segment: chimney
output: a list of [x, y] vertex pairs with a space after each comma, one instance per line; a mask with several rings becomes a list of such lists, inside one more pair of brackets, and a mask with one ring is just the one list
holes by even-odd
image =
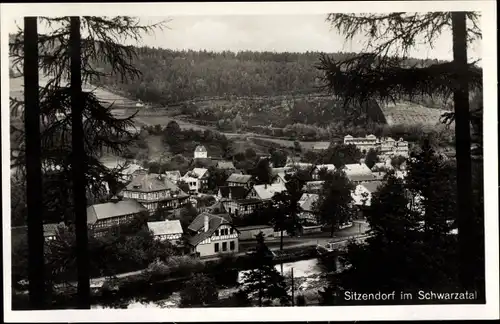
[[209, 218], [208, 214], [205, 214], [204, 217], [204, 232], [208, 232], [209, 228]]

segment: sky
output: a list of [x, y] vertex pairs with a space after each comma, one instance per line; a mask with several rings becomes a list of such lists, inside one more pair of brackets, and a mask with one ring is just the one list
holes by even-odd
[[[316, 14], [287, 14], [277, 15], [273, 14], [259, 15], [190, 15], [181, 15], [166, 17], [140, 17], [141, 24], [150, 24], [162, 21], [167, 21], [165, 29], [158, 29], [151, 35], [144, 34], [140, 44], [129, 42], [129, 44], [172, 49], [184, 49], [218, 51], [229, 50], [233, 51], [250, 50], [254, 51], [297, 52], [315, 51], [324, 52], [360, 52], [366, 47], [367, 38], [363, 37], [357, 37], [351, 41], [347, 41], [337, 30], [331, 28], [329, 24], [325, 21], [326, 15]], [[416, 47], [409, 55], [416, 58], [435, 58], [445, 60], [452, 60], [452, 43], [451, 32], [447, 29], [435, 43], [435, 47], [431, 48], [426, 44]], [[481, 45], [479, 41], [470, 47], [468, 53], [470, 59], [476, 59], [481, 57]], [[44, 32], [44, 27], [40, 26], [40, 32]], [[18, 24], [23, 21], [15, 20]]]

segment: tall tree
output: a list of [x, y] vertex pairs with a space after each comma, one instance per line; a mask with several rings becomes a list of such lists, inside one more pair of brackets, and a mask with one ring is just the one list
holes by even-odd
[[84, 146], [83, 111], [83, 104], [81, 70], [82, 66], [81, 61], [81, 48], [80, 17], [71, 17], [70, 24], [70, 29], [69, 50], [71, 58], [70, 68], [71, 70], [71, 84], [70, 91], [72, 131], [71, 145], [72, 149], [71, 162], [70, 162], [72, 174], [74, 208], [75, 216], [76, 248], [78, 283], [78, 295], [79, 307], [83, 309], [90, 309], [90, 284], [87, 223], [86, 206], [86, 193], [85, 174], [86, 154]]
[[255, 268], [244, 273], [241, 283], [241, 291], [253, 297], [257, 297], [259, 307], [269, 304], [274, 300], [279, 299], [282, 304], [286, 304], [290, 298], [286, 290], [286, 284], [282, 275], [275, 269], [272, 258], [272, 254], [264, 242], [264, 237], [262, 233], [259, 233], [256, 237], [257, 241], [256, 252], [253, 256]]
[[349, 221], [353, 215], [352, 203], [353, 199], [351, 193], [354, 187], [345, 174], [341, 171], [336, 171], [328, 174], [318, 199], [314, 207], [317, 211], [322, 222], [330, 226], [331, 228], [331, 237], [333, 237], [334, 233], [342, 223]]
[[[460, 272], [464, 288], [470, 289], [478, 274], [470, 260], [475, 258], [477, 253], [484, 254], [479, 242], [472, 239], [481, 229], [472, 219], [471, 202], [472, 191], [471, 182], [470, 128], [469, 91], [482, 89], [482, 70], [467, 60], [467, 43], [483, 37], [479, 25], [479, 14], [474, 12], [455, 12], [407, 13], [396, 12], [388, 14], [329, 14], [327, 20], [349, 39], [361, 33], [369, 38], [372, 45], [365, 53], [336, 61], [326, 56], [322, 56], [319, 68], [324, 72], [325, 86], [343, 99], [345, 103], [355, 103], [359, 106], [368, 100], [378, 99], [382, 101], [413, 100], [426, 96], [439, 96], [446, 99], [453, 95], [454, 113], [444, 116], [445, 121], [455, 121], [455, 129], [457, 156], [457, 186], [459, 206], [459, 237], [461, 256]], [[410, 50], [423, 39], [431, 47], [445, 29], [451, 27], [453, 38], [453, 62], [443, 62], [425, 66], [414, 64], [409, 64], [406, 60]], [[396, 49], [397, 56], [392, 56], [391, 51]]]
[[32, 309], [43, 309], [45, 301], [44, 241], [43, 226], [43, 220], [40, 216], [40, 212], [43, 211], [42, 193], [41, 152], [40, 117], [39, 95], [38, 90], [39, 85], [38, 60], [38, 48], [37, 50], [38, 38], [37, 17], [26, 17], [24, 20], [25, 35], [24, 40], [24, 47], [26, 54], [24, 58], [25, 108], [25, 125], [26, 133], [25, 142], [26, 154], [29, 154], [30, 159], [26, 159], [26, 186], [28, 222], [29, 278], [29, 296]]
[[295, 236], [299, 234], [302, 228], [302, 223], [298, 215], [300, 211], [299, 201], [302, 194], [301, 190], [305, 182], [296, 177], [292, 177], [286, 184], [287, 190], [282, 192], [277, 193], [272, 197], [272, 201], [270, 207], [271, 217], [275, 230], [280, 231], [280, 250], [283, 250], [283, 235], [285, 231], [291, 236]]
[[[95, 62], [101, 60], [108, 62], [113, 67], [112, 72], [120, 75], [124, 78], [138, 76], [140, 72], [128, 63], [134, 54], [132, 48], [118, 43], [125, 38], [138, 38], [140, 33], [150, 31], [155, 26], [144, 26], [137, 24], [136, 20], [126, 17], [107, 18], [103, 17], [80, 17], [81, 28], [88, 37], [78, 40], [76, 29], [70, 17], [46, 18], [40, 16], [39, 21], [48, 27], [49, 33], [38, 36], [37, 48], [40, 54], [39, 65], [47, 83], [39, 89], [41, 118], [41, 137], [42, 147], [41, 154], [44, 185], [43, 197], [46, 208], [40, 217], [57, 222], [63, 220], [68, 223], [82, 222], [81, 217], [74, 218], [75, 209], [87, 208], [81, 199], [76, 206], [70, 197], [75, 194], [81, 197], [82, 184], [86, 184], [83, 193], [95, 197], [106, 191], [105, 181], [120, 176], [121, 170], [109, 170], [98, 160], [104, 148], [114, 153], [119, 153], [134, 137], [126, 128], [133, 125], [133, 115], [127, 118], [119, 119], [112, 114], [110, 106], [97, 98], [94, 91], [80, 91], [79, 100], [71, 97], [79, 90], [71, 85], [84, 84], [94, 81], [106, 73], [95, 69]], [[85, 159], [81, 161], [85, 164], [83, 181], [74, 178], [72, 172], [72, 160], [74, 150], [78, 151], [72, 136], [79, 137], [84, 143]], [[14, 66], [21, 64], [27, 52], [23, 44], [24, 30], [19, 30], [14, 36], [10, 44], [10, 50]], [[23, 146], [14, 145], [15, 155], [12, 165], [23, 178], [27, 156]], [[77, 61], [72, 49], [80, 47], [80, 76], [72, 72], [72, 63]], [[82, 118], [72, 118], [72, 103], [80, 101]], [[11, 98], [11, 109], [14, 115], [24, 103], [16, 98]], [[20, 140], [30, 136], [28, 130], [15, 129], [20, 135]], [[84, 132], [78, 133], [78, 123], [80, 119]], [[87, 233], [79, 233], [82, 237]], [[79, 193], [73, 190], [79, 188]]]
[[257, 164], [250, 173], [254, 176], [257, 185], [258, 184], [271, 184], [271, 183], [273, 179], [271, 172], [271, 170], [268, 159], [262, 159], [257, 162]]
[[371, 169], [379, 160], [378, 155], [376, 150], [372, 149], [370, 149], [367, 153], [365, 159], [365, 164]]

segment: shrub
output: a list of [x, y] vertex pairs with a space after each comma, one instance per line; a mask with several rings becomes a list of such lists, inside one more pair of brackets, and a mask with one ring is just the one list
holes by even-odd
[[218, 294], [216, 286], [214, 281], [210, 278], [202, 274], [195, 274], [192, 279], [187, 282], [184, 288], [180, 293], [181, 297], [180, 307], [188, 307], [205, 306], [218, 301]]
[[306, 300], [304, 296], [305, 295], [298, 295], [296, 298], [296, 306], [306, 306]]

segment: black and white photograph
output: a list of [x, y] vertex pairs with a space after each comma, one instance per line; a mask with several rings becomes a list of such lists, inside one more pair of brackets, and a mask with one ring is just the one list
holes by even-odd
[[3, 257], [5, 319], [9, 321], [178, 321], [436, 319], [498, 319], [498, 205], [496, 1], [308, 2], [186, 3], [1, 4]]

